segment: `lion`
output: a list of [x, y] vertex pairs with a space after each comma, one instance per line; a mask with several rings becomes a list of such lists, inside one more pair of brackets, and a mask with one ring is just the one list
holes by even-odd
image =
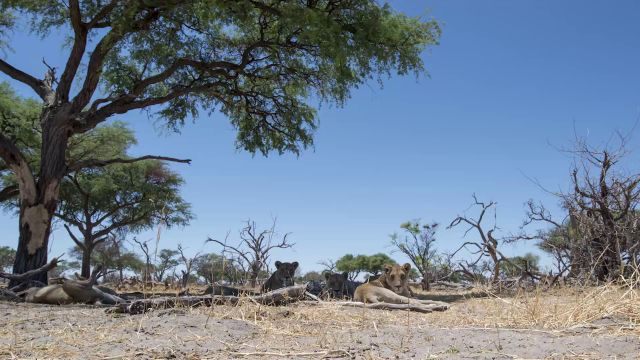
[[294, 285], [294, 278], [295, 272], [298, 267], [299, 263], [297, 262], [291, 262], [293, 263], [275, 261], [276, 270], [261, 287], [262, 292], [266, 292]]
[[326, 283], [320, 297], [327, 298], [343, 299], [341, 298], [351, 299], [353, 298], [356, 287], [362, 283], [355, 282], [348, 279], [348, 272], [339, 273], [325, 272], [324, 276], [325, 276]]
[[354, 296], [355, 301], [366, 303], [381, 303], [404, 304], [414, 304], [421, 305], [439, 303], [434, 301], [426, 300], [412, 299], [413, 294], [409, 288], [407, 281], [407, 277], [411, 269], [411, 265], [407, 263], [401, 266], [396, 264], [392, 265], [388, 264], [384, 265], [385, 272], [377, 279], [361, 285], [356, 288]]

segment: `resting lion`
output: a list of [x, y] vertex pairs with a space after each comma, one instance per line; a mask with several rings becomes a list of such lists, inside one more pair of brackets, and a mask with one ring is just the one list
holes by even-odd
[[407, 277], [411, 268], [410, 264], [407, 263], [403, 265], [394, 265], [384, 264], [385, 272], [377, 279], [361, 285], [355, 290], [354, 299], [356, 301], [370, 304], [375, 303], [406, 304], [426, 305], [443, 304], [443, 303], [427, 300], [412, 299], [413, 294], [409, 288], [407, 281]]
[[260, 291], [266, 292], [294, 285], [294, 280], [295, 271], [299, 266], [298, 262], [292, 262], [292, 263], [276, 261], [275, 264], [276, 270], [262, 286]]

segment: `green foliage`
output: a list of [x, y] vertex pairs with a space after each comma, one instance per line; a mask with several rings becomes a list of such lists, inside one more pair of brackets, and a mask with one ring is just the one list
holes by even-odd
[[[97, 265], [102, 265], [106, 271], [115, 270], [121, 274], [125, 271], [130, 271], [138, 273], [144, 269], [145, 265], [144, 261], [134, 252], [129, 250], [123, 245], [121, 240], [111, 235], [108, 240], [97, 245], [91, 255], [91, 263]], [[78, 269], [81, 267], [79, 262], [82, 260], [83, 252], [78, 246], [74, 246], [70, 251], [71, 256], [78, 261], [68, 262], [69, 268]]]
[[[92, 52], [104, 55], [104, 60], [91, 76], [101, 74], [99, 83], [104, 93], [114, 98], [108, 115], [159, 104], [156, 114], [169, 128], [178, 129], [188, 117], [194, 117], [201, 111], [221, 110], [238, 130], [237, 146], [250, 152], [289, 151], [297, 153], [300, 149], [312, 145], [312, 134], [317, 125], [316, 110], [307, 103], [318, 100], [342, 105], [352, 90], [370, 79], [382, 80], [394, 71], [400, 75], [424, 71], [420, 54], [425, 47], [439, 43], [440, 29], [436, 22], [411, 18], [373, 0], [327, 1], [206, 0], [190, 1], [159, 0], [103, 2], [81, 0], [79, 6], [82, 22], [97, 25], [89, 28], [88, 36], [103, 47]], [[11, 17], [16, 15], [30, 20], [32, 30], [44, 36], [52, 32], [63, 32], [73, 38], [70, 8], [65, 2], [46, 0], [5, 0], [0, 7], [4, 29], [12, 25]]]
[[155, 267], [155, 275], [156, 281], [163, 281], [165, 273], [179, 265], [178, 254], [179, 256], [179, 251], [170, 249], [162, 249], [157, 256], [157, 261]]
[[365, 272], [375, 276], [382, 272], [384, 264], [395, 264], [396, 262], [384, 253], [379, 253], [370, 256], [364, 255], [359, 255], [355, 256], [351, 254], [345, 255], [336, 261], [336, 269], [341, 272], [345, 271], [349, 273], [349, 279], [353, 280], [357, 278], [360, 273]]
[[321, 273], [314, 271], [309, 271], [302, 276], [300, 280], [303, 282], [316, 281], [321, 281], [325, 280], [324, 275]]
[[242, 271], [234, 266], [234, 262], [224, 258], [222, 256], [215, 253], [209, 253], [199, 256], [194, 263], [194, 267], [196, 274], [204, 279], [209, 283], [225, 280], [233, 282], [239, 281], [244, 275]]
[[[517, 256], [509, 258], [511, 262], [523, 269], [527, 269], [530, 271], [539, 271], [539, 256], [535, 255], [531, 253], [527, 253], [522, 256]], [[520, 271], [517, 267], [504, 261], [500, 263], [501, 272], [508, 277], [514, 277], [522, 275]]]
[[15, 261], [16, 250], [10, 247], [6, 246], [1, 246], [0, 249], [0, 271], [7, 271], [9, 267], [13, 266], [14, 259]]
[[[39, 118], [41, 110], [41, 106], [37, 101], [18, 97], [8, 83], [4, 82], [0, 82], [0, 133], [12, 140], [32, 167], [39, 165], [40, 145], [40, 141]], [[4, 161], [0, 157], [0, 190], [10, 185], [16, 184]], [[8, 203], [2, 203], [0, 206], [7, 207]]]
[[434, 268], [437, 258], [436, 250], [434, 244], [436, 240], [435, 235], [439, 225], [438, 223], [426, 224], [422, 224], [418, 219], [400, 224], [400, 228], [404, 230], [405, 233], [403, 237], [396, 233], [390, 235], [391, 244], [400, 252], [404, 254], [413, 264], [416, 269], [423, 277], [427, 281], [431, 277], [430, 273], [438, 271]]

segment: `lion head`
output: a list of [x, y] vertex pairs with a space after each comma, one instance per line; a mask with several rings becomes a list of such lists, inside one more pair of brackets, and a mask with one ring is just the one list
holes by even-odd
[[292, 263], [276, 261], [275, 264], [276, 270], [273, 274], [283, 287], [294, 286], [294, 278], [295, 272], [299, 265], [299, 262], [292, 262]]
[[408, 275], [411, 269], [411, 266], [408, 262], [403, 265], [393, 264], [384, 264], [384, 281], [388, 287], [388, 288], [397, 293], [400, 293], [407, 285]]
[[339, 273], [327, 272], [324, 275], [326, 280], [325, 291], [328, 296], [337, 298], [342, 297], [346, 295], [347, 290], [348, 272]]

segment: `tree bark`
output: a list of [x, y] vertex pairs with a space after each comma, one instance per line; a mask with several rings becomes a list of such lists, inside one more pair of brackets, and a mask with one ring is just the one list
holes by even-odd
[[92, 251], [93, 249], [89, 246], [88, 245], [86, 240], [83, 250], [81, 269], [81, 276], [84, 278], [89, 278], [91, 274], [91, 257]]
[[[20, 163], [14, 167], [19, 170], [16, 175], [20, 190], [19, 239], [13, 270], [13, 274], [21, 274], [31, 270], [40, 268], [47, 263], [48, 242], [51, 230], [51, 224], [57, 205], [59, 194], [59, 186], [66, 172], [66, 163], [65, 159], [70, 129], [67, 123], [68, 117], [68, 106], [63, 105], [58, 109], [52, 106], [45, 107], [42, 114], [42, 142], [40, 172], [37, 183], [34, 183], [34, 176], [28, 166]], [[46, 284], [48, 280], [47, 273], [42, 273], [32, 279]], [[16, 285], [13, 279], [9, 287]]]
[[[13, 274], [22, 274], [32, 270], [40, 268], [47, 263], [48, 241], [51, 226], [52, 216], [48, 216], [44, 213], [29, 215], [29, 211], [26, 206], [21, 204], [20, 208], [19, 223], [20, 225], [18, 246], [13, 267]], [[30, 224], [28, 224], [33, 221], [46, 223], [38, 226], [46, 226], [45, 232], [31, 231]], [[47, 272], [41, 272], [30, 279], [48, 284], [48, 276]], [[11, 279], [9, 283], [9, 288], [15, 287], [19, 284], [19, 280]], [[34, 250], [31, 244], [42, 244]], [[26, 217], [30, 217], [29, 221]]]

